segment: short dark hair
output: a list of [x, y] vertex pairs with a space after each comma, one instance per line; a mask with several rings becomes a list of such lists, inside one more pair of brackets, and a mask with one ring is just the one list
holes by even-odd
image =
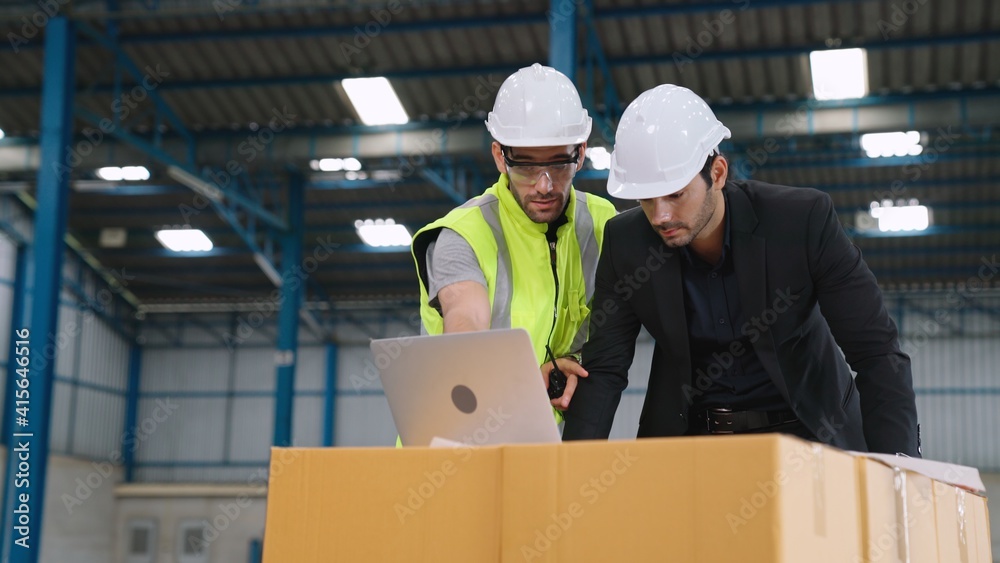
[[[718, 157], [724, 157], [724, 155], [721, 151], [717, 151], [709, 155], [699, 175], [706, 181], [710, 190], [713, 183], [711, 175], [711, 170], [715, 160]], [[722, 180], [725, 181], [726, 177]]]

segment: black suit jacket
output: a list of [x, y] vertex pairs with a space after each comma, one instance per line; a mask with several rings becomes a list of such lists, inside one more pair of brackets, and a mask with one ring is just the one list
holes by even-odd
[[[899, 350], [897, 329], [885, 309], [875, 278], [841, 227], [829, 195], [813, 189], [779, 186], [753, 181], [727, 182], [733, 260], [747, 323], [743, 329], [766, 370], [796, 415], [823, 442], [847, 449], [919, 456], [917, 418], [909, 357]], [[639, 423], [638, 437], [675, 436], [687, 433], [692, 399], [712, 382], [707, 375], [693, 381], [683, 296], [680, 252], [667, 247], [650, 225], [639, 207], [609, 220], [596, 276], [589, 340], [583, 348], [583, 363], [590, 375], [581, 379], [567, 412], [564, 440], [608, 438], [634, 354], [636, 337], [642, 325], [655, 340], [649, 384]], [[729, 353], [735, 356], [745, 352], [735, 346]], [[717, 359], [725, 365], [725, 354]]]

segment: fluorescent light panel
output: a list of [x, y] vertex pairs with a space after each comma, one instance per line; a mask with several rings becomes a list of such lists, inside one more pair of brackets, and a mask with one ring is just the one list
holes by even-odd
[[610, 169], [611, 156], [605, 147], [591, 147], [586, 149], [586, 155], [591, 161], [592, 167], [596, 170], [606, 170]]
[[409, 119], [398, 97], [388, 80], [384, 77], [371, 77], [369, 78], [354, 78], [342, 80], [342, 85], [356, 112], [363, 123], [367, 125], [377, 125], [406, 124]]
[[352, 157], [346, 158], [328, 158], [318, 159], [310, 161], [310, 166], [312, 170], [326, 172], [351, 171], [360, 171], [362, 167], [359, 159]]
[[894, 205], [891, 201], [887, 200], [881, 203], [877, 202], [871, 202], [870, 215], [878, 220], [879, 230], [883, 232], [914, 231], [925, 231], [930, 225], [930, 213], [928, 207], [918, 204], [916, 200], [912, 200], [906, 205]]
[[861, 147], [865, 150], [868, 157], [872, 158], [910, 155], [915, 156], [922, 153], [923, 147], [920, 143], [921, 134], [917, 131], [874, 133], [861, 135]]
[[355, 221], [355, 226], [359, 236], [365, 244], [375, 247], [404, 246], [409, 246], [411, 239], [411, 235], [405, 226], [397, 224], [391, 219], [359, 220]]
[[203, 252], [212, 250], [213, 244], [203, 231], [196, 229], [162, 229], [155, 233], [156, 239], [166, 248], [175, 252]]
[[5, 136], [4, 130], [0, 129], [0, 139], [3, 139]]
[[854, 48], [850, 49], [814, 51], [810, 53], [810, 64], [814, 95], [817, 100], [832, 100], [860, 98], [866, 95], [868, 91], [866, 53], [865, 49]]
[[123, 167], [113, 166], [99, 168], [96, 172], [97, 176], [106, 181], [143, 181], [150, 179], [150, 173], [148, 169], [142, 166], [127, 166]]

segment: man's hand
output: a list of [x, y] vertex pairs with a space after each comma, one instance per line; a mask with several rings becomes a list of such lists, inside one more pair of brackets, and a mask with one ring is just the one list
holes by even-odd
[[[567, 376], [566, 388], [561, 396], [549, 402], [558, 410], [563, 411], [567, 409], [573, 394], [577, 386], [579, 377], [588, 377], [588, 372], [573, 357], [563, 357], [556, 360], [559, 370]], [[549, 386], [549, 374], [553, 366], [552, 362], [547, 362], [540, 367], [542, 377], [547, 390]]]

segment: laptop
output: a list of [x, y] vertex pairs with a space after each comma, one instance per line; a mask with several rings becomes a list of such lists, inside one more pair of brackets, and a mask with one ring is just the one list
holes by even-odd
[[516, 443], [554, 443], [562, 441], [528, 334], [524, 329], [500, 329], [484, 331], [430, 336], [418, 336], [373, 340], [370, 346], [398, 432], [404, 446], [429, 446], [434, 439], [472, 445], [494, 445]]

